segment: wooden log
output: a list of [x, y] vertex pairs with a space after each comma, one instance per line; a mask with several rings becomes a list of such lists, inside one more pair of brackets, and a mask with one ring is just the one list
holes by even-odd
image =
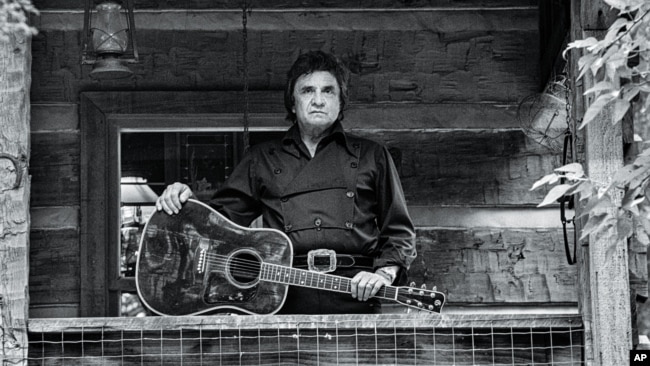
[[32, 134], [41, 132], [60, 131], [79, 131], [79, 117], [78, 104], [68, 103], [39, 104], [31, 103], [31, 130]]
[[28, 344], [26, 324], [28, 317], [28, 293], [29, 213], [30, 179], [28, 175], [30, 123], [29, 124], [31, 68], [31, 37], [17, 33], [9, 35], [6, 40], [0, 39], [0, 264], [0, 306], [2, 334], [2, 351], [0, 355], [0, 363], [24, 365]]
[[434, 229], [418, 228], [417, 233], [417, 245], [418, 255], [409, 272], [409, 276], [418, 286], [424, 282], [428, 287], [436, 286], [438, 290], [447, 294], [447, 302], [454, 304], [484, 304], [527, 303], [531, 304], [574, 303], [578, 300], [575, 291], [576, 281], [576, 268], [567, 264], [564, 253], [561, 229], [474, 228]]
[[[253, 11], [262, 9], [319, 8], [365, 8], [369, 9], [376, 8], [413, 9], [427, 7], [437, 7], [441, 9], [493, 8], [506, 7], [529, 7], [538, 5], [535, 0], [431, 0], [403, 1], [397, 2], [389, 0], [367, 0], [350, 2], [345, 0], [330, 0], [317, 2], [312, 5], [303, 1], [295, 0], [253, 0], [248, 3]], [[180, 3], [173, 0], [167, 0], [159, 1], [149, 0], [147, 1], [140, 1], [136, 4], [138, 9], [222, 9], [239, 10], [242, 5], [228, 0], [193, 0]], [[40, 10], [55, 9], [83, 9], [83, 0], [33, 0], [34, 5]]]
[[[363, 11], [306, 13], [302, 12], [260, 12], [250, 19], [248, 37], [250, 59], [257, 60], [249, 66], [249, 83], [251, 90], [283, 90], [286, 72], [298, 54], [310, 49], [329, 49], [343, 58], [353, 72], [350, 92], [351, 100], [371, 102], [491, 102], [514, 105], [526, 96], [538, 92], [540, 83], [538, 65], [539, 45], [537, 8], [513, 8], [496, 10], [471, 9], [451, 12], [440, 10], [367, 13]], [[243, 85], [240, 62], [232, 62], [241, 58], [241, 15], [236, 12], [199, 12], [164, 13], [137, 13], [139, 44], [147, 44], [146, 50], [140, 52], [142, 62], [130, 66], [135, 73], [135, 78], [97, 83], [88, 78], [89, 69], [71, 61], [78, 59], [82, 17], [80, 13], [45, 12], [34, 21], [41, 32], [34, 42], [34, 73], [39, 76], [34, 85], [33, 99], [40, 102], [76, 102], [79, 91], [119, 89], [166, 90], [172, 85], [178, 90], [241, 90]]]
[[79, 244], [78, 227], [63, 229], [30, 230], [30, 269], [29, 281], [30, 293], [30, 305], [55, 304], [71, 304], [78, 303], [80, 298]]
[[31, 147], [32, 157], [31, 161], [32, 187], [32, 205], [38, 207], [46, 206], [79, 205], [79, 181], [80, 143], [78, 129], [68, 131], [56, 131], [35, 133], [31, 134]]

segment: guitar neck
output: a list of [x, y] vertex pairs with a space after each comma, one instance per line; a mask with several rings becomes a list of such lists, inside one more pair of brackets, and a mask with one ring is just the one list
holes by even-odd
[[[351, 293], [351, 280], [350, 278], [289, 267], [268, 263], [262, 263], [260, 279], [264, 281], [317, 289], [335, 292], [346, 293]], [[397, 288], [392, 286], [382, 286], [374, 297], [390, 300], [395, 300], [397, 297]]]

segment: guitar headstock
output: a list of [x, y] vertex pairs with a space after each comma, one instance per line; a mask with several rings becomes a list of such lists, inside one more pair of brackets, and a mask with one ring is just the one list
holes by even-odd
[[445, 301], [445, 295], [441, 292], [436, 291], [435, 287], [428, 291], [425, 284], [420, 288], [415, 287], [413, 282], [410, 287], [402, 286], [404, 287], [397, 287], [397, 296], [396, 301], [401, 304], [419, 310], [440, 313]]

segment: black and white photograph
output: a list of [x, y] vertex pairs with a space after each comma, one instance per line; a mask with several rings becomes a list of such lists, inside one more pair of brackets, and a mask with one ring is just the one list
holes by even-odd
[[650, 304], [648, 252], [650, 225], [650, 0], [0, 0], [0, 363], [19, 366], [120, 365], [266, 365], [614, 366], [650, 365]]

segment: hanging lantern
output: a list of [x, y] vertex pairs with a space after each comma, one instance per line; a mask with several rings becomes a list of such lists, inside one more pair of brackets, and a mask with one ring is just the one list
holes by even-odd
[[[86, 0], [84, 15], [84, 39], [82, 59], [82, 64], [90, 64], [94, 66], [89, 75], [96, 79], [117, 79], [131, 76], [133, 73], [126, 64], [138, 62], [138, 54], [135, 39], [135, 28], [133, 10], [133, 0], [125, 0], [122, 4], [114, 1], [105, 1], [95, 5], [93, 0]], [[122, 7], [125, 2], [126, 8]]]

